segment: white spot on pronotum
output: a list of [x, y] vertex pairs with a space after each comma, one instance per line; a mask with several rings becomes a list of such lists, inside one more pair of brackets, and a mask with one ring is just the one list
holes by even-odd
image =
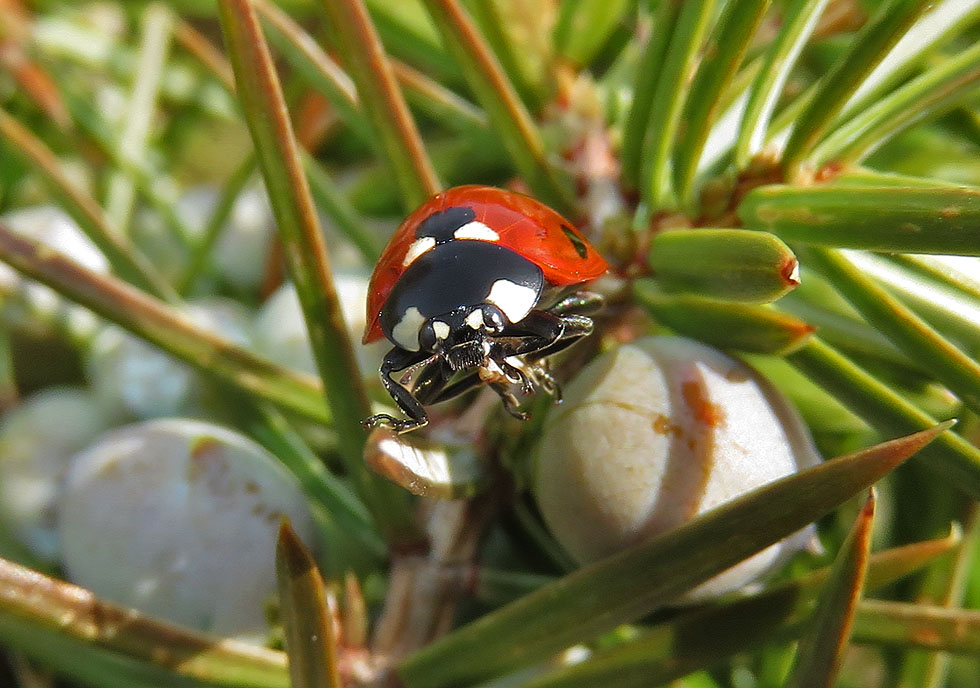
[[482, 310], [478, 309], [475, 309], [468, 314], [465, 320], [468, 326], [472, 329], [477, 330], [483, 328], [485, 325]]
[[452, 236], [456, 239], [460, 239], [481, 240], [495, 242], [500, 240], [499, 234], [483, 223], [476, 221], [472, 221], [457, 229]]
[[437, 320], [433, 322], [433, 330], [437, 339], [444, 340], [450, 335], [450, 326], [445, 322]]
[[534, 289], [520, 285], [505, 279], [499, 279], [492, 286], [487, 301], [495, 305], [501, 310], [511, 323], [515, 323], [524, 318], [533, 307], [537, 297], [537, 293]]
[[407, 267], [413, 263], [419, 257], [431, 249], [436, 245], [436, 238], [427, 236], [417, 239], [410, 245], [402, 264], [403, 267]]
[[402, 348], [411, 351], [418, 351], [420, 347], [418, 340], [418, 335], [425, 320], [417, 307], [411, 306], [404, 314], [396, 326], [392, 329], [392, 335], [396, 343]]

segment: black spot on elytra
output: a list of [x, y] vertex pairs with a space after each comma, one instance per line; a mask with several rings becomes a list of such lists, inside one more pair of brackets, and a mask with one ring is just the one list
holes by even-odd
[[417, 226], [415, 233], [415, 238], [430, 237], [435, 238], [437, 245], [453, 240], [453, 235], [456, 230], [475, 219], [475, 212], [472, 208], [463, 206], [455, 206], [432, 214]]
[[585, 259], [588, 254], [588, 248], [582, 239], [575, 234], [572, 229], [562, 224], [561, 229], [563, 233], [573, 246], [580, 258]]

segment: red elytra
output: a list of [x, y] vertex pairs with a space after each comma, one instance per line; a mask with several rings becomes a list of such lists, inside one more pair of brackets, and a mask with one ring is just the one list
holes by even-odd
[[366, 344], [384, 337], [380, 324], [380, 313], [393, 288], [406, 269], [403, 262], [415, 238], [416, 227], [432, 214], [457, 206], [471, 207], [476, 215], [475, 220], [486, 225], [499, 235], [499, 239], [493, 242], [516, 252], [540, 267], [549, 284], [560, 287], [582, 283], [599, 277], [610, 267], [578, 229], [554, 210], [525, 195], [488, 186], [469, 185], [451, 188], [434, 196], [408, 216], [395, 232], [382, 254], [371, 277], [368, 291], [367, 324], [362, 341]]

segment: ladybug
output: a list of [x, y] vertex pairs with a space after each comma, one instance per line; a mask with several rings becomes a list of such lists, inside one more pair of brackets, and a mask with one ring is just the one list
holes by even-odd
[[[380, 369], [383, 385], [409, 419], [401, 421], [383, 413], [364, 420], [367, 428], [383, 425], [401, 433], [424, 426], [429, 421], [424, 406], [449, 399], [485, 382], [500, 395], [509, 414], [526, 419], [510, 389], [518, 384], [525, 395], [539, 388], [559, 399], [557, 385], [540, 361], [591, 333], [594, 324], [588, 316], [601, 305], [601, 296], [574, 288], [603, 274], [609, 265], [574, 226], [555, 211], [527, 196], [491, 187], [471, 185], [456, 187], [438, 194], [414, 211], [399, 227], [382, 254], [370, 280], [364, 344], [386, 337], [395, 346], [385, 357]], [[396, 382], [391, 374], [407, 370]]]

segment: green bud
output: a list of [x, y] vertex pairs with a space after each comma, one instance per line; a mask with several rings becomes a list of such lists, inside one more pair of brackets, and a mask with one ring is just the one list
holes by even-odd
[[766, 306], [739, 304], [693, 295], [671, 295], [664, 292], [655, 280], [643, 279], [635, 282], [634, 291], [637, 299], [658, 321], [680, 334], [686, 335], [721, 348], [757, 353], [782, 354], [794, 351], [806, 343], [815, 328], [806, 322]]
[[665, 230], [653, 238], [648, 263], [664, 289], [673, 292], [687, 292], [729, 301], [756, 303], [768, 303], [776, 300], [799, 284], [798, 263], [792, 251], [779, 239], [771, 234], [734, 229]]

